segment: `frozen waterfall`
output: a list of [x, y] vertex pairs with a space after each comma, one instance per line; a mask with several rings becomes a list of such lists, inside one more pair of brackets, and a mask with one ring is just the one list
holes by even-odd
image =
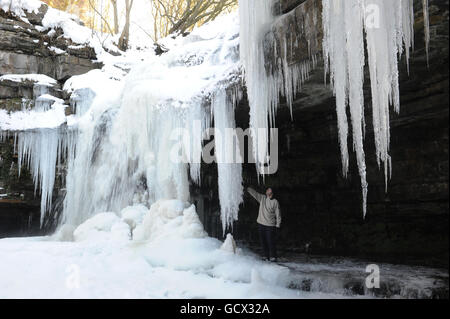
[[[323, 34], [323, 57], [335, 97], [343, 175], [347, 174], [349, 166], [348, 137], [350, 129], [362, 187], [364, 217], [366, 213], [367, 184], [364, 145], [365, 122], [364, 71], [366, 65], [370, 75], [372, 115], [378, 164], [384, 168], [387, 186], [391, 168], [389, 116], [390, 106], [398, 113], [400, 109], [399, 78], [399, 59], [404, 52], [408, 61], [414, 44], [414, 17], [412, 0], [322, 0], [322, 15], [314, 8], [301, 26], [307, 37], [306, 44], [298, 43], [294, 45], [308, 45], [309, 56], [295, 65], [288, 63], [293, 44], [289, 35], [280, 40], [274, 38], [272, 31], [278, 20], [273, 15], [273, 0], [239, 0], [239, 18], [235, 15], [225, 16], [194, 31], [186, 37], [169, 38], [162, 40], [169, 51], [162, 56], [149, 54], [142, 63], [136, 63], [121, 81], [109, 81], [118, 74], [108, 74], [115, 67], [107, 62], [104, 70], [95, 70], [67, 81], [68, 88], [76, 82], [87, 84], [72, 94], [71, 103], [76, 113], [71, 117], [65, 118], [63, 102], [40, 91], [35, 110], [8, 114], [0, 113], [0, 124], [4, 121], [6, 130], [16, 131], [20, 167], [25, 163], [30, 167], [36, 187], [41, 190], [41, 220], [50, 207], [58, 163], [64, 158], [67, 165], [66, 190], [62, 222], [76, 226], [98, 212], [116, 212], [133, 203], [149, 205], [161, 199], [189, 200], [189, 183], [200, 183], [200, 167], [205, 133], [214, 123], [215, 151], [218, 168], [218, 180], [221, 217], [224, 231], [236, 220], [243, 195], [241, 163], [235, 159], [231, 163], [225, 159], [231, 154], [235, 155], [235, 139], [218, 138], [224, 130], [235, 128], [234, 109], [242, 94], [237, 88], [244, 77], [250, 108], [250, 130], [258, 175], [263, 174], [269, 151], [270, 127], [275, 125], [276, 112], [281, 96], [285, 97], [291, 110], [295, 96], [316, 65], [319, 54], [312, 52], [310, 45], [318, 41], [317, 24], [322, 17]], [[428, 1], [423, 0], [426, 47], [428, 53], [429, 37]], [[274, 50], [277, 68], [267, 70], [267, 47]], [[41, 121], [59, 129], [47, 129], [40, 121], [46, 116], [52, 120]], [[15, 127], [9, 123], [27, 123]]]
[[[67, 193], [64, 204], [63, 223], [77, 225], [98, 212], [117, 212], [128, 205], [140, 203], [149, 205], [161, 199], [176, 199], [185, 202], [189, 200], [189, 182], [199, 183], [203, 141], [214, 117], [216, 133], [234, 127], [234, 105], [239, 95], [227, 94], [227, 88], [239, 82], [238, 24], [234, 16], [226, 17], [228, 25], [236, 27], [223, 31], [218, 28], [218, 24], [205, 26], [184, 38], [168, 39], [166, 45], [172, 49], [161, 57], [154, 56], [132, 69], [123, 81], [123, 88], [116, 98], [106, 104], [100, 94], [94, 98], [90, 107], [79, 125], [79, 134], [75, 155], [69, 162], [67, 181]], [[237, 217], [243, 191], [241, 172], [241, 164], [227, 164], [218, 159], [219, 194], [224, 231]], [[221, 145], [216, 137], [216, 158], [228, 151], [227, 145]]]

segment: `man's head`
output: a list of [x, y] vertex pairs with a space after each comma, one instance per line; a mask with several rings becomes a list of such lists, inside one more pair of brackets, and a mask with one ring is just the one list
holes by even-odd
[[272, 198], [273, 194], [272, 188], [267, 188], [266, 191], [266, 195], [267, 197]]

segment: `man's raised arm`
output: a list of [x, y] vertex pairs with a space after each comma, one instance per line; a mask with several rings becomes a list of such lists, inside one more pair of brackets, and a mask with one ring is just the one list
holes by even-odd
[[261, 194], [255, 191], [253, 188], [249, 187], [247, 188], [247, 192], [259, 202], [263, 199], [264, 195]]

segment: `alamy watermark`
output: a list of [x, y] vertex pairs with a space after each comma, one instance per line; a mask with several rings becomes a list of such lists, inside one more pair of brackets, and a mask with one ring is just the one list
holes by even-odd
[[376, 289], [380, 288], [380, 269], [378, 265], [374, 264], [371, 264], [366, 267], [366, 273], [370, 273], [369, 274], [366, 278], [365, 282], [366, 288], [371, 289]]
[[[368, 29], [379, 29], [380, 27], [381, 15], [381, 10], [379, 5], [377, 4], [371, 3], [373, 4], [368, 4], [362, 7], [364, 15], [364, 20], [365, 28]], [[342, 9], [342, 2], [336, 1], [332, 2], [334, 6], [333, 11], [336, 14], [340, 14]]]
[[278, 169], [278, 128], [260, 128], [256, 129], [228, 128], [223, 129], [213, 128], [206, 129], [202, 132], [200, 121], [194, 121], [192, 130], [184, 128], [177, 128], [171, 131], [169, 139], [172, 143], [170, 150], [170, 160], [174, 163], [181, 163], [200, 164], [202, 161], [207, 164], [215, 163], [220, 164], [236, 164], [251, 163], [255, 164], [260, 174], [264, 174], [268, 175], [276, 173]]

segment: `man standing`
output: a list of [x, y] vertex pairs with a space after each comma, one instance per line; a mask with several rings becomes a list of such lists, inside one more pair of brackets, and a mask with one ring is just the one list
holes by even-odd
[[272, 188], [268, 188], [265, 195], [259, 193], [249, 187], [246, 191], [259, 202], [259, 212], [257, 220], [261, 244], [265, 255], [265, 259], [275, 262], [277, 261], [276, 244], [276, 229], [281, 227], [281, 215], [278, 201], [273, 196]]

